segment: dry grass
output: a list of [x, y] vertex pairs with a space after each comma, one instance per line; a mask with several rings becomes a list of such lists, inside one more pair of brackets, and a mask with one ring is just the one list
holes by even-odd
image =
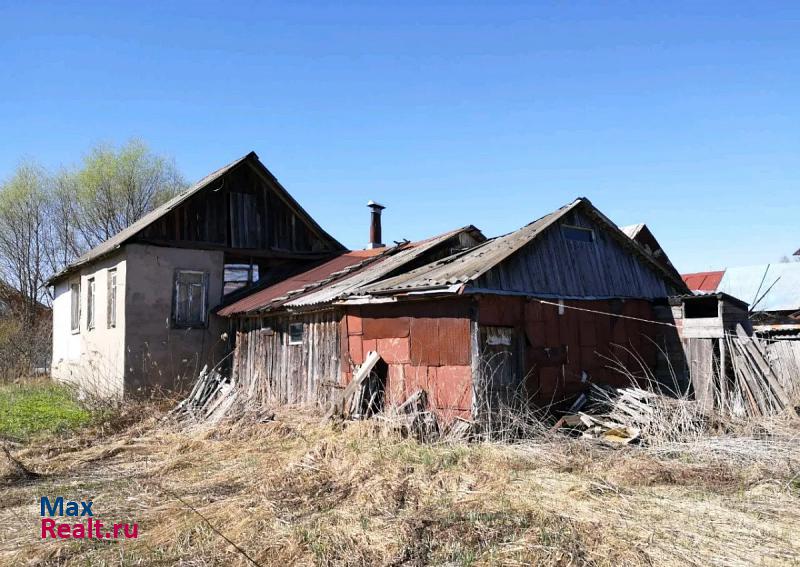
[[[181, 430], [150, 419], [99, 440], [92, 436], [53, 444], [43, 443], [16, 451], [14, 455], [42, 477], [5, 487], [0, 505], [0, 562], [7, 565], [248, 565], [252, 564], [177, 498], [190, 505], [261, 565], [777, 565], [800, 563], [800, 481], [800, 443], [790, 423], [775, 423], [762, 437], [710, 437], [691, 443], [663, 443], [651, 448], [629, 447], [617, 449], [586, 441], [544, 437], [526, 444], [427, 445], [398, 437], [370, 421], [336, 427], [320, 424], [320, 416], [284, 407], [273, 422], [228, 424], [212, 429]], [[74, 499], [92, 498], [99, 519], [139, 522], [140, 539], [119, 542], [43, 542], [38, 539], [38, 500], [41, 495], [61, 495]]]

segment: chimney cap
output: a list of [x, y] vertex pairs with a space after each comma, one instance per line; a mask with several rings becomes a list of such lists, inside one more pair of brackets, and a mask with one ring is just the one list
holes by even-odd
[[385, 206], [372, 200], [369, 200], [367, 204], [368, 207], [378, 210], [381, 210], [386, 208]]

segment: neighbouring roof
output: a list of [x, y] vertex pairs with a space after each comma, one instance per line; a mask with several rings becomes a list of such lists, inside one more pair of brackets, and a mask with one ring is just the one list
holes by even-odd
[[399, 292], [453, 288], [475, 280], [534, 240], [548, 228], [572, 210], [580, 207], [601, 225], [605, 225], [623, 246], [631, 250], [668, 279], [681, 291], [685, 288], [682, 280], [656, 261], [637, 243], [631, 239], [597, 209], [585, 198], [579, 198], [574, 201], [514, 232], [487, 241], [469, 250], [448, 257], [365, 288], [361, 291], [370, 294], [390, 294]]
[[322, 229], [318, 224], [297, 202], [262, 163], [255, 152], [250, 153], [209, 174], [159, 207], [148, 213], [132, 224], [118, 233], [87, 252], [49, 279], [48, 285], [52, 285], [56, 281], [74, 271], [81, 266], [90, 263], [115, 251], [140, 232], [194, 195], [209, 187], [212, 183], [231, 171], [241, 164], [248, 162], [262, 171], [275, 183], [275, 188], [300, 217], [307, 221], [322, 237], [328, 239], [343, 251], [345, 247]]
[[740, 298], [750, 303], [751, 311], [795, 311], [800, 310], [800, 263], [795, 262], [727, 268], [717, 288], [718, 290]]
[[646, 224], [640, 223], [632, 225], [620, 227], [620, 230], [633, 240], [642, 246], [651, 256], [655, 260], [665, 268], [671, 272], [674, 277], [681, 277], [679, 273], [675, 268], [655, 236]]
[[716, 291], [717, 288], [725, 272], [724, 270], [722, 271], [715, 271], [691, 273], [681, 275], [688, 288], [693, 291]]
[[252, 314], [284, 308], [307, 308], [325, 304], [355, 294], [364, 286], [375, 282], [414, 262], [427, 252], [462, 232], [467, 232], [480, 242], [486, 239], [476, 227], [469, 225], [422, 241], [401, 243], [388, 248], [347, 252], [325, 263], [251, 294], [219, 309], [217, 313], [224, 316]]
[[619, 229], [626, 234], [629, 238], [634, 239], [638, 236], [645, 226], [644, 222], [638, 224], [623, 226]]

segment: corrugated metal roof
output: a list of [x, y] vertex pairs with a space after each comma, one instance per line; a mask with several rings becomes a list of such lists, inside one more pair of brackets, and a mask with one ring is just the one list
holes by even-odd
[[401, 275], [386, 280], [360, 290], [366, 294], [388, 294], [412, 290], [445, 289], [457, 284], [463, 284], [476, 279], [528, 244], [559, 219], [577, 207], [582, 207], [599, 222], [606, 225], [612, 233], [619, 236], [619, 242], [631, 249], [652, 266], [681, 288], [682, 281], [655, 261], [634, 241], [627, 236], [585, 198], [579, 198], [574, 201], [516, 231], [487, 241], [467, 251], [459, 253]]
[[684, 274], [681, 276], [689, 289], [693, 291], [716, 291], [725, 271], [715, 271]]
[[219, 315], [226, 316], [258, 310], [268, 306], [276, 307], [285, 303], [291, 298], [308, 291], [310, 287], [316, 286], [360, 268], [374, 260], [378, 256], [386, 252], [384, 248], [364, 251], [347, 252], [306, 271], [290, 277], [266, 288], [256, 291], [237, 301], [218, 310]]
[[[470, 225], [425, 240], [412, 243], [407, 242], [385, 249], [349, 252], [322, 265], [248, 296], [218, 311], [219, 315], [251, 314], [279, 308], [306, 308], [324, 304], [349, 296], [359, 291], [362, 286], [370, 284], [414, 261], [426, 252], [461, 232], [471, 232], [482, 240], [483, 236], [478, 229]], [[290, 282], [308, 282], [303, 286], [297, 286]], [[343, 268], [336, 268], [347, 262], [352, 262]], [[377, 255], [369, 256], [374, 251]]]
[[717, 289], [724, 292], [747, 301], [752, 311], [793, 311], [800, 310], [800, 263], [796, 262], [749, 266], [728, 268], [722, 277]]
[[49, 285], [80, 267], [113, 252], [148, 226], [224, 175], [232, 170], [243, 162], [250, 160], [274, 181], [281, 194], [297, 212], [301, 216], [323, 236], [344, 250], [344, 247], [322, 229], [280, 184], [274, 176], [260, 161], [256, 153], [252, 152], [209, 174], [187, 189], [133, 223], [118, 233], [87, 252], [49, 279], [47, 283]]

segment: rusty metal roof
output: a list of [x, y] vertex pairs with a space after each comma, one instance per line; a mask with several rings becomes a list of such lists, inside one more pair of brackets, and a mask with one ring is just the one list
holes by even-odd
[[724, 270], [720, 271], [700, 272], [696, 273], [684, 274], [681, 276], [689, 289], [695, 291], [716, 291], [719, 284], [725, 272]]
[[391, 294], [409, 291], [434, 290], [443, 290], [475, 280], [535, 239], [554, 223], [577, 207], [581, 207], [597, 221], [607, 226], [623, 246], [631, 249], [668, 279], [676, 284], [678, 289], [685, 288], [681, 280], [651, 258], [639, 244], [632, 240], [598, 210], [585, 198], [579, 198], [572, 202], [514, 232], [489, 240], [467, 251], [459, 253], [408, 272], [367, 287], [361, 290], [364, 294]]
[[242, 298], [217, 310], [218, 315], [226, 316], [260, 310], [268, 306], [275, 307], [285, 304], [288, 300], [301, 294], [307, 292], [311, 289], [361, 268], [375, 260], [377, 256], [384, 254], [385, 250], [376, 249], [362, 251], [346, 252], [315, 267], [260, 290], [254, 292]]
[[247, 296], [219, 310], [218, 314], [225, 316], [259, 313], [284, 308], [302, 309], [325, 304], [358, 293], [363, 286], [373, 283], [402, 268], [459, 233], [468, 231], [480, 241], [485, 238], [476, 227], [470, 225], [418, 242], [404, 242], [390, 248], [348, 252], [310, 270]]
[[223, 176], [241, 164], [248, 161], [267, 175], [275, 184], [276, 188], [289, 205], [297, 214], [303, 218], [324, 238], [328, 239], [340, 249], [345, 250], [343, 246], [320, 227], [314, 220], [281, 185], [274, 176], [260, 161], [256, 153], [252, 150], [250, 153], [209, 174], [159, 207], [148, 213], [129, 226], [84, 254], [48, 280], [47, 284], [51, 285], [56, 281], [76, 270], [81, 266], [92, 262], [115, 251], [140, 232], [197, 193], [207, 188], [210, 184]]

